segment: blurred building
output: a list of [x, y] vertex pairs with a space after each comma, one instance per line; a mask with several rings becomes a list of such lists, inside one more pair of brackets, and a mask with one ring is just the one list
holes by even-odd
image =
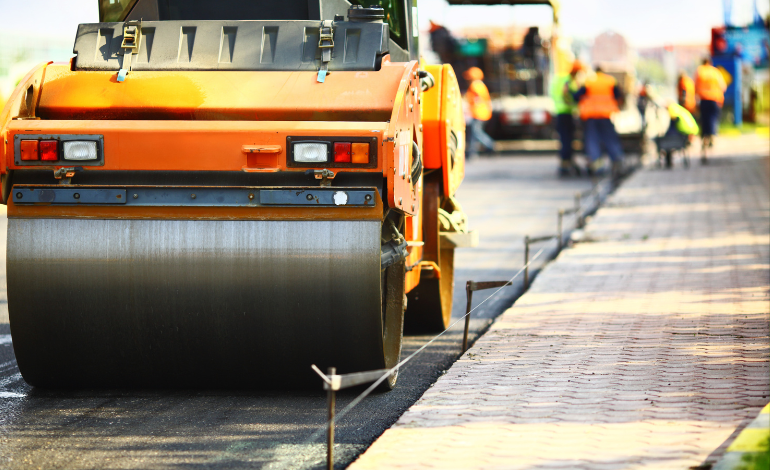
[[625, 64], [632, 64], [634, 55], [633, 51], [629, 46], [625, 38], [621, 35], [611, 30], [601, 34], [595, 38], [591, 51], [591, 58], [593, 63], [598, 64], [606, 63]]
[[666, 61], [668, 56], [673, 57], [673, 64], [675, 71], [684, 70], [692, 76], [703, 58], [709, 55], [709, 44], [691, 44], [689, 45], [677, 45], [643, 48], [636, 49], [639, 58], [656, 61], [662, 64]]

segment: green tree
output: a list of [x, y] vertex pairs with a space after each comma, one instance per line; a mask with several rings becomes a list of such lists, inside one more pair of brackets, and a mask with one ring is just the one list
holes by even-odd
[[638, 79], [643, 82], [645, 81], [652, 84], [663, 85], [668, 84], [669, 78], [662, 64], [658, 60], [641, 58], [636, 62], [636, 70]]

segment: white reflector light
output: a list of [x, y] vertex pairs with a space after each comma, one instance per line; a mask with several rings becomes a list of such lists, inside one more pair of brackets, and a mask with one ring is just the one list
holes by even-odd
[[296, 143], [294, 146], [294, 162], [326, 162], [328, 157], [328, 145], [324, 143]]
[[546, 121], [546, 111], [542, 110], [536, 110], [531, 113], [531, 119], [532, 123], [537, 125], [540, 124], [544, 124]]
[[76, 160], [80, 161], [89, 160], [98, 160], [97, 145], [96, 141], [65, 141], [63, 144], [63, 155], [65, 160]]

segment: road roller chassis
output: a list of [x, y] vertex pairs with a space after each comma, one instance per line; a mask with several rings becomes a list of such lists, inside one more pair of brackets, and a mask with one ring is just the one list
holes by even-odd
[[[28, 384], [44, 387], [274, 387], [263, 378], [279, 374], [282, 384], [306, 384], [313, 379], [310, 363], [344, 373], [393, 367], [399, 360], [403, 328], [424, 331], [443, 329], [450, 317], [454, 247], [443, 236], [438, 212], [462, 210], [451, 200], [464, 175], [464, 127], [457, 81], [449, 65], [419, 67], [415, 38], [405, 39], [381, 18], [382, 9], [352, 8], [328, 19], [300, 18], [279, 21], [251, 17], [225, 20], [167, 19], [160, 8], [156, 18], [133, 18], [135, 11], [101, 13], [102, 23], [80, 25], [70, 64], [40, 63], [20, 83], [0, 116], [5, 162], [1, 169], [3, 203], [8, 205], [8, 300], [13, 344], [20, 371]], [[416, 20], [407, 9], [405, 25]], [[385, 384], [393, 387], [396, 373]]]

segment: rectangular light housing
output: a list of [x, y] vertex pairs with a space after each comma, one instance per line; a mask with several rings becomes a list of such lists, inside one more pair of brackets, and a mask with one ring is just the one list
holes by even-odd
[[334, 142], [334, 161], [337, 163], [351, 163], [351, 142]]
[[39, 140], [21, 140], [20, 145], [20, 156], [22, 161], [34, 161], [39, 159]]
[[378, 137], [368, 136], [308, 136], [286, 136], [286, 163], [288, 167], [301, 168], [343, 168], [372, 169], [377, 167], [378, 159]]
[[370, 164], [369, 151], [370, 147], [368, 143], [352, 143], [352, 163], [357, 164]]
[[63, 156], [64, 160], [82, 161], [98, 160], [97, 142], [93, 141], [67, 141], [63, 143]]
[[39, 142], [39, 146], [40, 160], [45, 161], [57, 161], [59, 158], [59, 148], [58, 146], [59, 142], [55, 140], [43, 140]]
[[303, 143], [295, 143], [293, 147], [294, 161], [308, 163], [320, 163], [328, 161], [328, 144], [320, 142], [305, 142]]

